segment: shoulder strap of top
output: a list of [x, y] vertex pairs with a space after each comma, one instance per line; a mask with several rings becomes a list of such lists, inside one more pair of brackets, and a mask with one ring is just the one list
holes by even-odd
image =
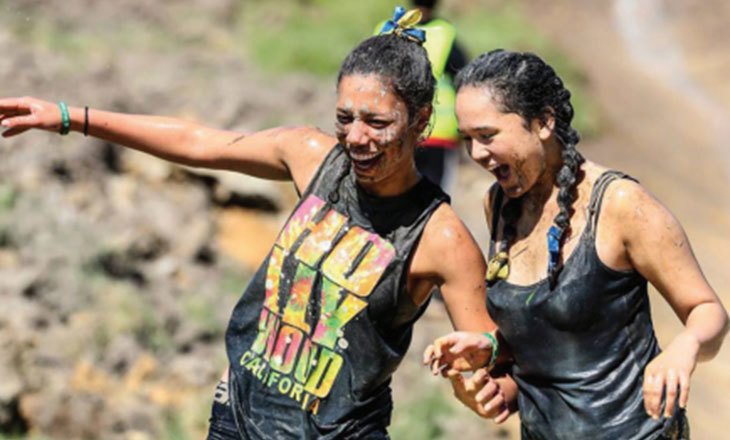
[[488, 258], [492, 258], [495, 253], [497, 230], [500, 214], [501, 216], [501, 207], [504, 194], [502, 188], [498, 184], [495, 194], [491, 209], [492, 215], [490, 220], [491, 224], [490, 229], [490, 240], [489, 253]]
[[589, 230], [595, 234], [605, 193], [608, 186], [614, 181], [620, 179], [627, 179], [638, 182], [638, 180], [622, 172], [615, 170], [607, 170], [600, 175], [594, 184], [589, 205], [588, 224]]

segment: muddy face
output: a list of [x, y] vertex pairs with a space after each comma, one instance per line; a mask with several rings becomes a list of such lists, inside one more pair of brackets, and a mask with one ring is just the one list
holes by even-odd
[[342, 78], [339, 86], [335, 128], [338, 140], [348, 154], [359, 183], [371, 192], [380, 193], [389, 186], [397, 185], [399, 181], [406, 180], [414, 170], [413, 159], [413, 151], [418, 134], [417, 129], [409, 125], [407, 107], [377, 75], [351, 75]]
[[457, 96], [455, 109], [459, 122], [459, 129], [463, 136], [471, 158], [494, 175], [506, 194], [511, 197], [518, 197], [531, 189], [546, 170], [546, 156], [543, 142], [550, 134], [538, 120], [534, 120], [528, 125], [522, 117], [515, 113], [504, 113], [500, 110], [488, 88], [467, 86], [461, 89]]

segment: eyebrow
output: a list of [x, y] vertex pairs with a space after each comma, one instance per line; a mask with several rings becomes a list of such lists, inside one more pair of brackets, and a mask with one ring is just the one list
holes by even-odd
[[463, 135], [466, 131], [494, 131], [498, 130], [496, 128], [491, 126], [486, 125], [484, 126], [474, 127], [467, 130], [466, 130], [459, 128], [457, 130], [459, 133]]
[[336, 110], [337, 113], [346, 113], [348, 114], [359, 113], [366, 117], [378, 117], [393, 118], [395, 113], [391, 112], [383, 112], [363, 111], [350, 109], [346, 108], [338, 107]]

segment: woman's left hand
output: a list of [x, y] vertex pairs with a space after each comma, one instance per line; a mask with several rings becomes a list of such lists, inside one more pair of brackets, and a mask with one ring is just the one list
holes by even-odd
[[[686, 331], [681, 333], [667, 346], [665, 350], [650, 362], [647, 366], [644, 373], [643, 390], [645, 408], [649, 416], [655, 419], [662, 418], [661, 407], [662, 394], [665, 393], [664, 417], [670, 417], [674, 411], [675, 403], [679, 397], [679, 408], [685, 408], [688, 400], [690, 379], [696, 365], [700, 345], [696, 337]], [[679, 396], [677, 396], [677, 389], [679, 389]]]

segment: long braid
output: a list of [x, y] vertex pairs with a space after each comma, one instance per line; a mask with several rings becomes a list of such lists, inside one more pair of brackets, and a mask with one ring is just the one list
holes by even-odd
[[559, 230], [558, 238], [559, 242], [559, 263], [551, 267], [549, 277], [551, 288], [555, 286], [558, 275], [562, 269], [563, 265], [562, 251], [566, 236], [570, 228], [570, 219], [574, 211], [573, 204], [577, 197], [577, 184], [579, 169], [586, 159], [574, 148], [580, 139], [578, 132], [570, 124], [574, 114], [573, 108], [570, 102], [570, 92], [565, 88], [561, 79], [555, 75], [555, 80], [560, 90], [557, 95], [558, 103], [555, 107], [555, 129], [557, 137], [564, 148], [561, 154], [563, 163], [557, 177], [559, 191], [557, 201], [560, 209], [554, 220]]
[[[570, 100], [571, 95], [552, 67], [534, 54], [513, 52], [498, 49], [482, 55], [474, 60], [461, 71], [456, 79], [457, 92], [463, 86], [479, 86], [489, 88], [493, 93], [502, 112], [520, 114], [527, 125], [536, 118], [545, 121], [548, 116], [554, 117], [555, 123], [554, 132], [563, 149], [561, 155], [563, 162], [556, 179], [559, 187], [558, 200], [559, 211], [554, 220], [558, 228], [559, 257], [558, 264], [550, 266], [549, 278], [551, 289], [555, 286], [559, 274], [562, 268], [562, 251], [564, 242], [570, 227], [570, 219], [573, 213], [573, 204], [577, 197], [576, 193], [579, 170], [584, 158], [575, 148], [580, 138], [576, 130], [570, 126], [574, 113]], [[502, 218], [504, 222], [503, 245], [509, 245], [516, 235], [516, 224], [521, 214], [521, 200], [512, 198], [506, 203], [502, 212]]]

